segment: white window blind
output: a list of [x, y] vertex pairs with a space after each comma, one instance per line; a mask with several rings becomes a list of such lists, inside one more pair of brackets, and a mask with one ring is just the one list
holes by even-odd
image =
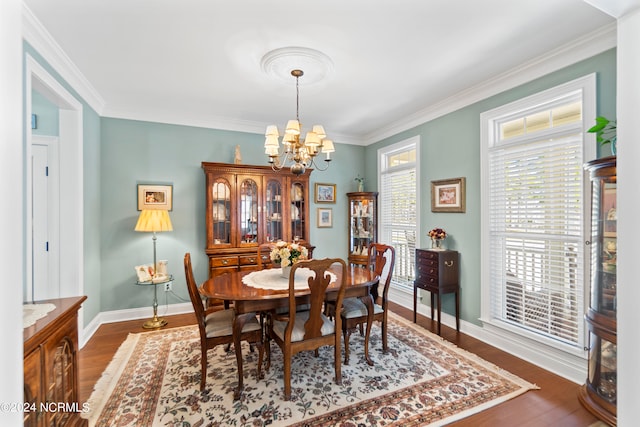
[[582, 322], [584, 278], [583, 229], [582, 134], [551, 139], [535, 140], [513, 145], [494, 148], [489, 150], [490, 190], [490, 268], [492, 317], [573, 345], [581, 344], [583, 334]]
[[380, 194], [380, 240], [384, 243], [391, 245], [395, 248], [396, 261], [392, 278], [392, 286], [413, 290], [413, 281], [415, 277], [415, 253], [417, 230], [417, 168], [415, 159], [417, 147], [415, 139], [408, 142], [399, 144], [389, 151], [381, 153]]
[[585, 357], [586, 332], [584, 327], [585, 293], [589, 284], [589, 263], [585, 243], [590, 220], [589, 179], [582, 166], [584, 162], [595, 157], [595, 141], [585, 131], [595, 118], [595, 75], [589, 75], [499, 107], [481, 114], [482, 214], [482, 294], [481, 321], [488, 326], [503, 329], [506, 336], [519, 335], [526, 348], [542, 342], [545, 346], [535, 348], [546, 356], [557, 360], [560, 349], [564, 354], [563, 362], [574, 363], [572, 356]]

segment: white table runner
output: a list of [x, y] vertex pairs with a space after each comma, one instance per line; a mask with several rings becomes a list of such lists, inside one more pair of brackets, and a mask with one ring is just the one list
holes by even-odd
[[[266, 269], [252, 272], [242, 277], [243, 283], [248, 286], [261, 289], [278, 290], [289, 290], [289, 283], [288, 278], [282, 277], [280, 268], [274, 268], [272, 269]], [[294, 288], [299, 290], [308, 289], [308, 278], [313, 276], [314, 272], [307, 268], [300, 268], [296, 270]], [[327, 272], [331, 277], [331, 281], [333, 282], [337, 280], [337, 276], [333, 273]]]
[[37, 320], [46, 316], [46, 314], [55, 309], [57, 307], [53, 304], [47, 303], [40, 304], [23, 304], [23, 328], [26, 328], [34, 324]]

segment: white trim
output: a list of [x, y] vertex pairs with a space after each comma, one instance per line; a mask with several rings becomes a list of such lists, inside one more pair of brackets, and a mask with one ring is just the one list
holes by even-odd
[[[499, 326], [497, 322], [492, 321], [491, 312], [490, 273], [488, 256], [489, 252], [490, 232], [488, 224], [489, 212], [489, 204], [483, 195], [481, 205], [481, 319], [483, 326], [479, 328], [478, 336], [484, 336], [495, 346], [544, 367], [549, 370], [577, 382], [584, 381], [585, 370], [578, 370], [577, 366], [586, 366], [586, 352], [582, 349], [574, 349], [570, 351], [563, 351], [558, 347], [554, 347]], [[489, 194], [488, 159], [489, 143], [495, 140], [494, 135], [496, 129], [493, 123], [498, 119], [514, 111], [519, 111], [537, 104], [548, 102], [558, 96], [580, 90], [583, 97], [583, 107], [582, 130], [586, 131], [595, 120], [596, 110], [596, 78], [595, 73], [585, 76], [485, 112], [480, 114], [481, 140], [481, 193], [485, 195]], [[583, 157], [585, 161], [596, 158], [596, 144], [594, 135], [585, 134], [583, 146]], [[585, 280], [583, 299], [583, 312], [586, 312], [589, 297], [588, 282], [590, 278], [588, 256], [585, 256], [583, 276]], [[590, 209], [584, 208], [585, 218], [582, 232], [583, 236], [589, 236], [590, 216]], [[590, 192], [590, 182], [588, 176], [584, 171], [583, 176], [583, 193], [587, 199]], [[584, 327], [582, 339], [587, 342], [587, 333]]]
[[[148, 319], [152, 317], [152, 307], [140, 307], [136, 308], [108, 311], [98, 313], [87, 326], [79, 329], [79, 347], [83, 348], [84, 346], [96, 332], [101, 325], [118, 322], [142, 319]], [[178, 303], [165, 306], [158, 310], [158, 316], [161, 317], [173, 315], [182, 314], [193, 312], [193, 307], [191, 303]]]
[[548, 74], [616, 47], [617, 43], [617, 23], [611, 23], [573, 42], [551, 51], [545, 55], [534, 59], [504, 73], [419, 111], [400, 121], [374, 131], [364, 137], [364, 145], [369, 145], [376, 142], [465, 107]]
[[82, 97], [85, 102], [100, 115], [104, 109], [105, 101], [72, 61], [65, 52], [32, 12], [24, 2], [22, 5], [22, 27], [23, 39], [27, 41], [49, 64], [52, 68], [56, 70], [65, 81]]
[[[496, 330], [490, 327], [482, 327], [460, 319], [460, 332], [522, 359], [539, 367], [578, 384], [583, 384], [587, 374], [587, 365], [584, 358], [570, 355], [549, 347], [537, 343], [533, 346], [521, 337], [501, 330]], [[412, 293], [394, 291], [390, 289], [389, 294], [390, 300], [412, 311], [413, 307], [413, 297]], [[428, 292], [424, 291], [418, 295], [417, 313], [430, 319], [430, 306], [421, 302], [424, 295], [428, 296]], [[455, 316], [442, 312], [441, 317], [442, 324], [454, 329], [456, 323]], [[427, 303], [429, 298], [424, 298]]]
[[[27, 54], [25, 60], [25, 107], [26, 113], [24, 121], [26, 140], [25, 154], [26, 188], [26, 212], [31, 212], [31, 169], [30, 160], [32, 153], [32, 140], [31, 117], [32, 111], [31, 94], [33, 89], [37, 89], [41, 94], [59, 108], [59, 122], [60, 198], [65, 204], [59, 206], [65, 211], [60, 216], [60, 273], [61, 297], [82, 295], [84, 291], [84, 241], [83, 170], [83, 105], [37, 62], [34, 58]], [[26, 239], [25, 250], [26, 278], [25, 285], [30, 289], [32, 280], [31, 239], [32, 222], [29, 214], [25, 217], [25, 235]], [[79, 312], [79, 325], [83, 325], [83, 308]]]

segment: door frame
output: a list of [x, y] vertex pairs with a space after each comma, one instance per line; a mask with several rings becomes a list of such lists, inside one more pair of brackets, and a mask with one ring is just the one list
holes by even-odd
[[[34, 89], [59, 108], [59, 213], [59, 263], [60, 297], [65, 297], [82, 295], [84, 290], [83, 204], [83, 105], [31, 56], [26, 53], [25, 64], [26, 68], [25, 79], [25, 129], [26, 145], [25, 149], [26, 193], [26, 212], [31, 212], [32, 206], [31, 199], [32, 173], [31, 162], [33, 137], [31, 126], [32, 103], [31, 98]], [[25, 246], [26, 281], [23, 293], [25, 301], [37, 300], [38, 296], [33, 294], [32, 253], [32, 221], [30, 215], [26, 215]]]

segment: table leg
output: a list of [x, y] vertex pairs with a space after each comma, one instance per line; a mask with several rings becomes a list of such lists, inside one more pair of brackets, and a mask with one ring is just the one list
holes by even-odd
[[241, 347], [241, 339], [242, 331], [246, 322], [246, 315], [234, 316], [233, 329], [233, 339], [235, 350], [236, 357], [237, 361], [238, 379], [238, 385], [236, 390], [234, 393], [234, 400], [239, 400], [243, 389], [243, 363]]
[[373, 366], [374, 364], [369, 355], [369, 339], [373, 321], [373, 313], [374, 310], [373, 305], [373, 299], [371, 295], [369, 295], [360, 297], [360, 300], [364, 303], [367, 308], [367, 326], [365, 336], [365, 345], [364, 347], [365, 359], [368, 365]]

